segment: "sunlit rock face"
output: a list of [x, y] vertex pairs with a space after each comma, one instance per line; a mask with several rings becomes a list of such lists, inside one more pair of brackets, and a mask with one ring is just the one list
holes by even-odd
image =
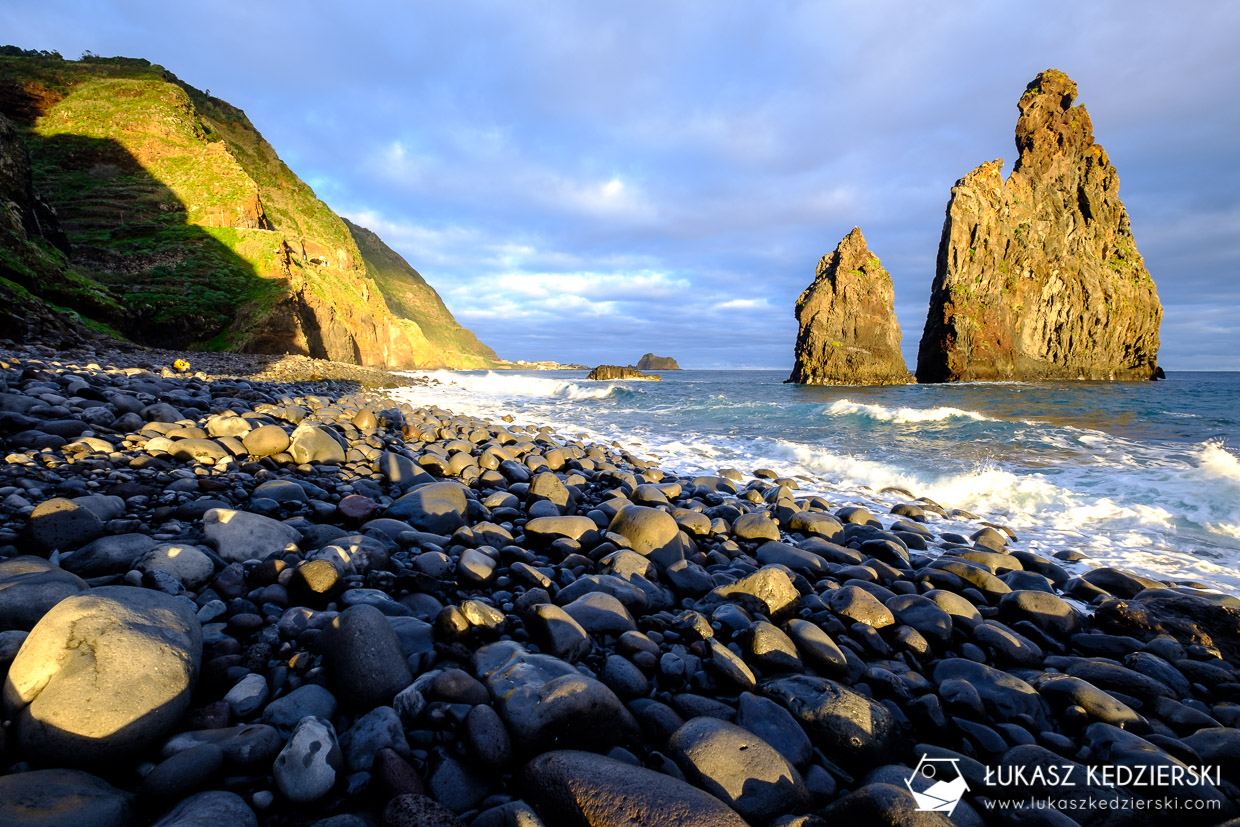
[[917, 369], [918, 382], [1066, 379], [1148, 379], [1156, 377], [1162, 311], [1155, 286], [1137, 250], [1126, 211], [1118, 195], [1119, 178], [1104, 149], [1094, 142], [1091, 119], [1083, 106], [1072, 106], [1077, 86], [1063, 72], [1049, 70], [1038, 75], [1020, 98], [1016, 142], [1020, 155], [1009, 178], [1001, 177], [1001, 159], [981, 165], [954, 185], [941, 240], [928, 315], [920, 345]]
[[152, 590], [109, 585], [63, 599], [33, 629], [10, 667], [3, 691], [5, 717], [13, 721], [16, 738], [26, 754], [37, 760], [91, 767], [106, 767], [108, 762], [130, 756], [162, 739], [185, 713], [199, 671], [202, 648], [201, 626], [189, 603]]
[[795, 365], [789, 381], [800, 384], [850, 384], [873, 385], [900, 384], [912, 381], [900, 351], [901, 333], [894, 311], [894, 291], [891, 277], [869, 249], [859, 228], [854, 228], [831, 253], [823, 256], [818, 265], [816, 279], [801, 295], [796, 304], [796, 315], [799, 327], [795, 350]]

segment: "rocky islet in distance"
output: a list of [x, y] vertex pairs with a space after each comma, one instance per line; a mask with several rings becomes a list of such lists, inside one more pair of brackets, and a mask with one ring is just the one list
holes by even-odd
[[639, 361], [636, 368], [643, 371], [652, 370], [681, 370], [675, 358], [668, 356], [657, 356], [652, 353], [646, 353]]
[[1081, 379], [1144, 380], [1158, 377], [1157, 357], [1162, 310], [1153, 281], [1136, 247], [1127, 213], [1118, 195], [1119, 178], [1104, 149], [1094, 141], [1091, 119], [1083, 106], [1073, 106], [1077, 85], [1063, 72], [1048, 69], [1033, 79], [1020, 99], [1015, 141], [1020, 155], [1006, 181], [1001, 174], [1002, 160], [982, 164], [954, 185], [940, 242], [929, 310], [918, 354], [918, 382]]
[[[1236, 816], [1240, 707], [1240, 602], [1113, 569], [1086, 569], [1072, 548], [1047, 556], [1024, 549], [1012, 532], [901, 492], [887, 492], [890, 514], [869, 503], [834, 503], [768, 471], [680, 477], [618, 448], [579, 443], [543, 428], [492, 422], [401, 402], [364, 387], [369, 375], [352, 367], [298, 362], [270, 383], [273, 366], [238, 356], [192, 356], [214, 375], [161, 371], [144, 351], [60, 354], [30, 348], [0, 353], [0, 670], [5, 678], [0, 821], [37, 824], [54, 807], [70, 822], [95, 824], [382, 825], [810, 825], [836, 822], [945, 824], [937, 814], [919, 814], [904, 783], [920, 755], [958, 759], [972, 787], [952, 817], [956, 824], [992, 823], [994, 801], [1024, 799], [1029, 789], [985, 785], [983, 767], [1113, 764], [1222, 764], [1222, 781], [1198, 787], [1080, 788], [1072, 794], [1121, 802], [1168, 795], [1218, 801], [1218, 809], [1175, 815], [1175, 823], [1211, 823]], [[94, 654], [100, 680], [82, 684], [83, 646]], [[61, 748], [88, 736], [91, 750]]]
[[894, 309], [894, 291], [891, 277], [868, 247], [860, 228], [854, 228], [836, 247], [819, 261], [814, 282], [802, 292], [796, 303], [796, 316], [799, 326], [795, 349], [795, 364], [789, 382], [801, 384], [852, 384], [875, 385], [902, 384], [913, 381], [900, 351], [901, 333]]
[[592, 369], [586, 378], [590, 380], [605, 381], [628, 380], [639, 380], [660, 381], [661, 377], [656, 374], [647, 374], [635, 368], [629, 366], [599, 365]]

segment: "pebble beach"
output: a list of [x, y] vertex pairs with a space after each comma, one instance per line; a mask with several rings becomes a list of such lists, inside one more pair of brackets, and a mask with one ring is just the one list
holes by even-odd
[[[479, 825], [483, 827], [900, 824], [1218, 824], [1240, 815], [1240, 599], [1086, 561], [1076, 551], [1033, 551], [1003, 522], [912, 495], [883, 512], [761, 468], [717, 468], [713, 474], [679, 475], [615, 443], [590, 443], [543, 427], [413, 405], [391, 391], [424, 380], [305, 358], [9, 346], [0, 350], [0, 669], [4, 682], [0, 825]], [[969, 787], [949, 813], [918, 810], [927, 759], [954, 766]], [[1157, 782], [1090, 773], [1097, 766], [1163, 768]]]

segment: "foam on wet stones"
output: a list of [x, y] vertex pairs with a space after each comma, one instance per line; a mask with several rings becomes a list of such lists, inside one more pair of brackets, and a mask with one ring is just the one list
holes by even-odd
[[86, 766], [107, 765], [130, 757], [163, 738], [187, 710], [199, 669], [202, 651], [202, 631], [191, 604], [153, 591], [112, 585], [65, 598], [41, 619], [31, 632], [9, 670], [4, 686], [4, 707], [19, 745], [29, 756]]

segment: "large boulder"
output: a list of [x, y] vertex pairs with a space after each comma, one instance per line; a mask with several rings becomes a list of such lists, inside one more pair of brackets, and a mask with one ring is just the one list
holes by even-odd
[[162, 739], [187, 709], [200, 667], [203, 634], [192, 604], [156, 591], [112, 585], [65, 598], [43, 617], [29, 635], [8, 672], [3, 691], [4, 714], [14, 722], [13, 731], [25, 754], [35, 759], [87, 766], [107, 766], [117, 758], [127, 758]]
[[465, 518], [468, 502], [463, 485], [455, 482], [437, 482], [416, 486], [391, 504], [385, 513], [385, 517], [404, 521], [417, 530], [444, 535], [448, 535], [465, 525]]
[[799, 327], [795, 348], [795, 363], [789, 382], [801, 384], [850, 384], [881, 385], [909, 383], [912, 379], [900, 350], [902, 334], [894, 312], [894, 290], [891, 277], [868, 247], [860, 229], [855, 227], [830, 254], [824, 255], [818, 263], [815, 280], [798, 298], [795, 309]]
[[19, 827], [23, 825], [53, 827], [61, 825], [89, 825], [93, 827], [124, 827], [134, 823], [132, 797], [97, 777], [78, 770], [64, 769], [46, 769], [0, 776], [0, 825]]
[[764, 824], [776, 815], [802, 813], [811, 810], [811, 797], [803, 779], [794, 766], [770, 744], [747, 729], [712, 717], [697, 717], [688, 721], [673, 734], [667, 745], [668, 753], [680, 766], [690, 781], [723, 801], [752, 823]]
[[300, 535], [292, 526], [262, 515], [229, 509], [216, 508], [206, 511], [203, 517], [204, 532], [208, 541], [214, 545], [220, 557], [229, 562], [245, 562], [249, 560], [261, 560], [275, 553], [283, 552], [287, 545], [299, 543]]
[[397, 633], [382, 612], [373, 605], [360, 604], [349, 607], [333, 620], [326, 634], [325, 661], [338, 696], [346, 706], [363, 710], [390, 703], [395, 695], [411, 683], [413, 679]]
[[669, 775], [586, 752], [563, 750], [546, 753], [532, 760], [525, 768], [523, 792], [537, 805], [548, 823], [568, 827], [632, 827], [636, 825], [657, 825], [661, 827], [746, 827], [747, 821], [717, 798]]
[[795, 716], [815, 743], [834, 761], [848, 768], [867, 768], [900, 760], [908, 755], [910, 745], [890, 712], [880, 704], [849, 688], [829, 679], [805, 675], [794, 675], [764, 681], [761, 685], [761, 692], [779, 703]]
[[105, 521], [86, 503], [58, 497], [50, 499], [36, 506], [30, 517], [30, 532], [34, 540], [43, 548], [64, 550], [77, 548], [105, 535]]
[[1155, 286], [1136, 247], [1127, 213], [1118, 195], [1119, 179], [1104, 149], [1095, 143], [1090, 116], [1082, 106], [1072, 106], [1077, 85], [1061, 71], [1040, 72], [1020, 97], [1016, 139], [1019, 157], [1009, 178], [1001, 177], [1002, 160], [985, 163], [954, 185], [941, 238], [928, 315], [920, 345], [916, 370], [918, 382], [1078, 379], [1127, 380], [1156, 378], [1162, 311]]
[[516, 642], [502, 641], [482, 647], [473, 656], [474, 671], [488, 688], [517, 748], [528, 754], [536, 754], [553, 747], [600, 749], [613, 745], [636, 742], [641, 737], [636, 721], [614, 693], [600, 682], [583, 674], [566, 661], [546, 654], [532, 654]]

